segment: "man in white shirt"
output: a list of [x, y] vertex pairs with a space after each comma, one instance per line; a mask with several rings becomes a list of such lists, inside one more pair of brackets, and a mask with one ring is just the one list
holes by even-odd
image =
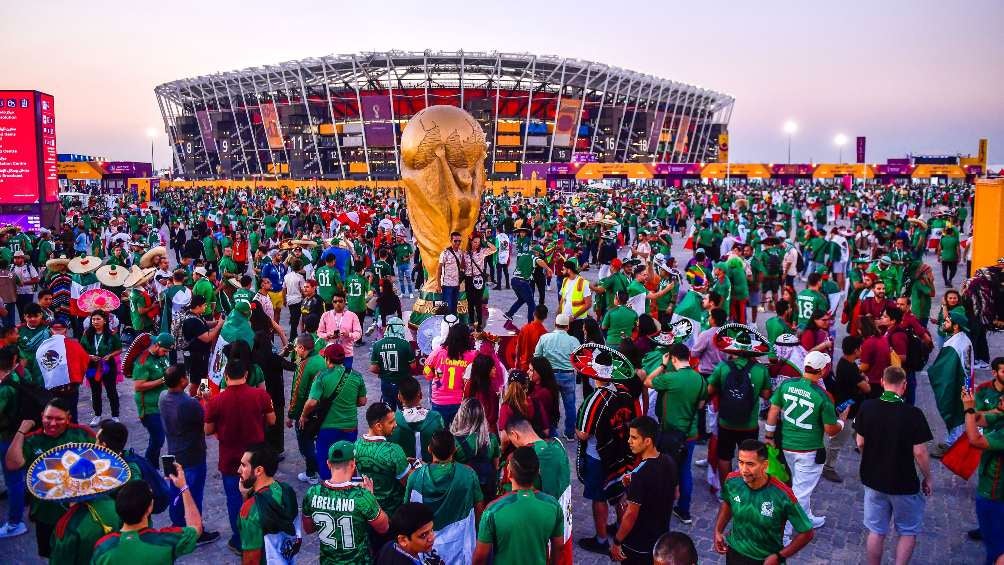
[[496, 258], [497, 266], [494, 274], [495, 282], [495, 290], [501, 290], [502, 278], [504, 274], [506, 289], [510, 289], [509, 280], [509, 264], [511, 253], [511, 241], [507, 233], [500, 231], [496, 234], [496, 241], [495, 245], [498, 251]]
[[23, 322], [24, 317], [23, 313], [26, 306], [34, 302], [35, 287], [39, 281], [39, 274], [36, 268], [26, 261], [26, 257], [25, 252], [19, 249], [13, 253], [14, 264], [12, 271], [17, 283], [16, 290], [17, 297], [16, 301], [19, 313]]
[[305, 279], [297, 267], [303, 267], [299, 264], [294, 264], [291, 269], [287, 272], [283, 279], [283, 289], [285, 290], [286, 302], [290, 312], [290, 329], [289, 336], [296, 336], [301, 314], [301, 303], [303, 299], [303, 289], [305, 285]]
[[784, 283], [787, 286], [794, 286], [794, 281], [797, 274], [797, 264], [799, 253], [797, 249], [791, 241], [785, 241], [786, 250], [782, 260]]

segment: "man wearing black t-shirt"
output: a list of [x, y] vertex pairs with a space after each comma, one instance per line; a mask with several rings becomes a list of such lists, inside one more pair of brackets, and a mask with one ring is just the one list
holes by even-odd
[[208, 369], [211, 345], [219, 334], [222, 327], [220, 319], [207, 324], [203, 318], [207, 305], [205, 297], [197, 295], [192, 298], [189, 308], [193, 315], [182, 324], [182, 333], [185, 340], [189, 344], [186, 350], [188, 359], [188, 372], [190, 376], [190, 392], [194, 394], [202, 380], [208, 376]]
[[659, 428], [658, 422], [647, 416], [641, 416], [630, 422], [628, 443], [631, 451], [642, 460], [627, 478], [627, 492], [624, 511], [619, 528], [611, 543], [610, 554], [613, 559], [627, 565], [644, 564], [653, 564], [652, 549], [661, 535], [669, 531], [670, 522], [678, 481], [678, 473], [675, 463], [668, 455], [660, 454], [655, 445]]
[[[933, 437], [923, 412], [918, 408], [904, 402], [902, 396], [907, 390], [906, 375], [902, 368], [890, 367], [885, 369], [882, 378], [883, 394], [877, 399], [869, 399], [863, 403], [855, 421], [856, 441], [861, 452], [860, 479], [865, 488], [864, 501], [864, 525], [868, 529], [867, 550], [868, 563], [881, 563], [883, 541], [888, 533], [890, 520], [894, 523], [899, 536], [896, 549], [895, 563], [905, 563], [909, 561], [922, 526], [926, 496], [932, 493], [930, 462], [926, 445]], [[915, 467], [915, 460], [923, 475], [922, 484], [918, 479]]]
[[[838, 361], [834, 372], [824, 378], [827, 391], [833, 396], [834, 405], [837, 409], [837, 413], [841, 413], [848, 405], [853, 405], [860, 402], [864, 395], [868, 394], [870, 390], [870, 385], [860, 371], [856, 363], [861, 354], [862, 338], [855, 336], [846, 336], [842, 342], [842, 356]], [[850, 435], [851, 427], [847, 427], [830, 439], [827, 449], [826, 463], [822, 473], [823, 478], [832, 482], [842, 483], [844, 479], [836, 472], [836, 463], [842, 448]], [[859, 403], [850, 411], [851, 417], [856, 414]]]

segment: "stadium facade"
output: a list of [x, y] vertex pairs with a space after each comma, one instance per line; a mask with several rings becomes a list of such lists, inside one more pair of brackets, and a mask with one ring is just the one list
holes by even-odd
[[482, 124], [490, 144], [486, 166], [490, 179], [520, 178], [524, 163], [699, 163], [716, 161], [727, 149], [727, 127], [735, 99], [721, 93], [604, 64], [554, 56], [491, 52], [387, 52], [325, 56], [179, 80], [156, 86], [155, 92], [174, 155], [175, 172], [186, 179], [268, 177], [334, 179], [391, 179], [400, 176], [399, 136], [408, 119], [427, 105], [448, 104], [465, 108]]

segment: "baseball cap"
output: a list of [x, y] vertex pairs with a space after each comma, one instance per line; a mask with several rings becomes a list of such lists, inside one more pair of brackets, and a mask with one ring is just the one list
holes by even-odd
[[328, 360], [336, 363], [340, 363], [344, 361], [346, 356], [345, 351], [343, 346], [339, 344], [330, 344], [323, 349], [322, 352], [323, 357]]
[[251, 313], [251, 308], [249, 303], [245, 302], [238, 302], [234, 307], [234, 309], [246, 317], [250, 317]]
[[13, 253], [13, 257], [25, 257], [25, 253], [21, 250], [19, 249]]
[[555, 325], [565, 327], [569, 326], [570, 322], [570, 317], [566, 314], [562, 313], [557, 315], [555, 319]]
[[171, 334], [165, 332], [158, 334], [154, 341], [155, 344], [161, 347], [167, 348], [171, 348], [175, 346], [175, 340]]
[[621, 268], [622, 264], [622, 262], [620, 258], [614, 258], [611, 262], [610, 264], [612, 268], [617, 269]]
[[805, 356], [804, 363], [804, 369], [812, 369], [818, 372], [831, 363], [831, 358], [828, 354], [818, 351], [811, 351]]
[[202, 266], [201, 266], [194, 268], [193, 273], [196, 274], [206, 277], [208, 274], [208, 272], [206, 268]]
[[340, 440], [333, 444], [328, 451], [328, 461], [335, 463], [343, 463], [354, 459], [354, 444], [346, 440]]

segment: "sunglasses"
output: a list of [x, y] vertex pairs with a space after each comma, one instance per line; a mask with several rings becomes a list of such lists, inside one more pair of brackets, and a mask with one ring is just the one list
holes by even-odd
[[346, 301], [343, 299], [333, 299], [332, 302], [335, 303], [343, 303]]

